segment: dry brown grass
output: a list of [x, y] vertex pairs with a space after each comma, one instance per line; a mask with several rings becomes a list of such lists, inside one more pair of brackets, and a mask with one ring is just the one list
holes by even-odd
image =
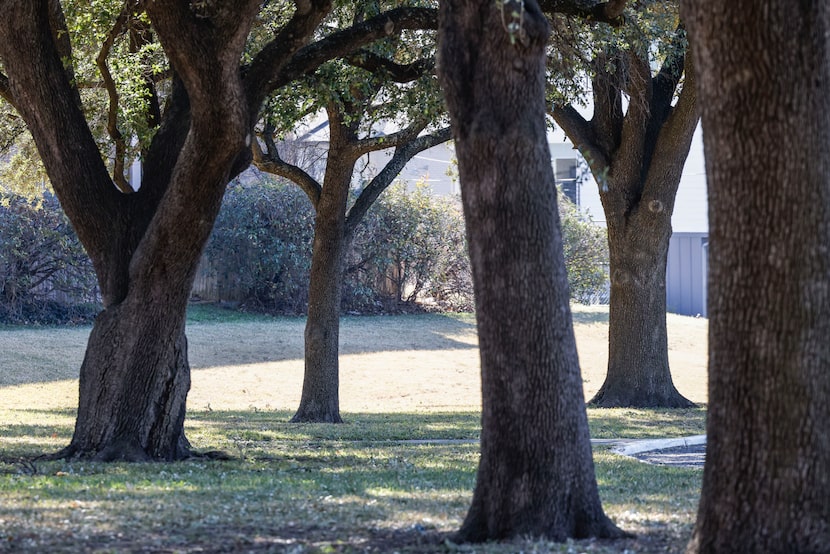
[[[345, 412], [467, 411], [480, 408], [480, 384], [477, 340], [473, 316], [412, 315], [406, 316], [345, 317], [341, 326], [341, 409]], [[193, 410], [216, 409], [295, 409], [302, 386], [303, 318], [276, 318], [224, 323], [189, 323], [188, 333], [193, 374], [189, 405]], [[77, 401], [77, 377], [89, 331], [89, 327], [0, 330], [0, 405], [11, 409], [35, 406], [44, 409], [75, 408]], [[669, 314], [669, 349], [674, 380], [680, 392], [695, 402], [706, 403], [707, 320]], [[602, 385], [607, 361], [607, 306], [574, 306], [575, 329], [587, 399]]]

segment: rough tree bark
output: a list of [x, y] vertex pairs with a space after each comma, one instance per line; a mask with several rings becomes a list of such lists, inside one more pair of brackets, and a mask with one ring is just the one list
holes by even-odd
[[347, 201], [356, 159], [350, 147], [357, 139], [352, 128], [346, 125], [330, 111], [329, 123], [330, 143], [324, 181], [320, 191], [319, 200], [315, 205], [316, 215], [310, 274], [308, 314], [305, 331], [304, 375], [300, 404], [291, 422], [321, 422], [342, 423], [339, 411], [339, 326], [342, 285], [343, 262], [347, 244], [345, 225]]
[[[602, 407], [660, 407], [677, 408], [694, 406], [674, 388], [669, 366], [666, 321], [666, 265], [675, 197], [698, 118], [693, 68], [690, 57], [680, 54], [669, 58], [653, 78], [646, 58], [631, 52], [625, 56], [618, 54], [611, 59], [598, 59], [593, 81], [594, 115], [588, 122], [571, 106], [557, 107], [550, 113], [587, 160], [598, 185], [607, 223], [610, 270], [609, 354], [606, 380], [589, 404]], [[685, 81], [676, 106], [671, 105], [682, 75]], [[630, 99], [627, 111], [623, 113], [622, 94], [625, 90]], [[615, 61], [616, 71], [612, 74], [606, 67]]]
[[707, 459], [695, 533], [688, 551], [757, 553], [826, 552], [830, 546], [830, 346], [830, 146], [830, 4], [822, 0], [790, 2], [735, 0], [696, 0], [683, 6], [698, 71], [710, 207], [709, 318], [709, 394]]
[[[474, 283], [481, 358], [483, 404], [480, 466], [471, 507], [455, 539], [462, 541], [496, 540], [525, 535], [561, 540], [571, 537], [615, 537], [623, 535], [603, 513], [598, 495], [569, 304], [569, 297], [556, 202], [556, 192], [546, 137], [544, 91], [547, 22], [535, 1], [503, 4], [504, 13], [491, 0], [445, 0], [439, 8], [439, 72], [453, 126]], [[516, 39], [513, 45], [502, 18]]]

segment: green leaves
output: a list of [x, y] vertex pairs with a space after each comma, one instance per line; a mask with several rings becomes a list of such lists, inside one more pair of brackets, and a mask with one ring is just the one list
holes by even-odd
[[584, 303], [592, 303], [605, 294], [608, 281], [607, 269], [608, 265], [608, 249], [605, 229], [598, 226], [564, 195], [560, 193], [558, 201], [562, 230], [564, 253], [568, 275], [568, 283], [572, 300]]

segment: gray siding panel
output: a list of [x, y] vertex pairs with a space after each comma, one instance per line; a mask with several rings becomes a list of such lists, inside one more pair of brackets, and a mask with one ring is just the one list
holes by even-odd
[[705, 246], [708, 242], [708, 235], [704, 233], [676, 233], [671, 237], [668, 254], [666, 283], [667, 311], [685, 315], [706, 315], [706, 273]]

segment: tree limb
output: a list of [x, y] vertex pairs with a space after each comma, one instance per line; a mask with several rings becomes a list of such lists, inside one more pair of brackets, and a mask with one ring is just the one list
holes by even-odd
[[[626, 87], [629, 97], [628, 108], [623, 121], [618, 151], [614, 158], [612, 170], [616, 172], [618, 167], [622, 175], [640, 175], [641, 170], [648, 161], [645, 153], [647, 132], [653, 108], [653, 94], [652, 77], [647, 58], [629, 50], [626, 54], [626, 59], [628, 70], [628, 77], [626, 81]], [[638, 187], [641, 183], [641, 179], [636, 179], [631, 182], [633, 187], [635, 180]], [[639, 197], [639, 191], [632, 191], [633, 197]], [[615, 185], [626, 186], [618, 180]]]
[[[269, 74], [266, 83], [267, 93], [294, 80], [304, 74], [310, 73], [327, 61], [344, 56], [369, 43], [393, 34], [402, 30], [413, 29], [428, 30], [437, 28], [437, 10], [428, 8], [395, 8], [344, 30], [336, 32], [297, 51], [288, 63], [275, 67], [273, 73]], [[254, 64], [251, 65], [251, 74], [255, 69]]]
[[450, 127], [444, 127], [430, 134], [421, 136], [398, 147], [392, 157], [383, 168], [362, 191], [348, 213], [345, 224], [345, 235], [348, 241], [357, 226], [373, 203], [390, 184], [408, 162], [418, 153], [449, 140], [452, 136]]
[[115, 146], [114, 166], [112, 175], [114, 183], [122, 193], [128, 194], [132, 193], [133, 189], [125, 177], [124, 165], [127, 150], [125, 140], [117, 125], [119, 102], [119, 96], [116, 85], [107, 65], [107, 58], [116, 39], [126, 31], [126, 23], [131, 14], [133, 7], [130, 3], [126, 3], [105, 39], [96, 60], [96, 64], [99, 69], [109, 99], [107, 131]]
[[421, 59], [408, 64], [397, 64], [388, 59], [366, 50], [361, 50], [345, 57], [346, 62], [353, 66], [361, 68], [372, 73], [381, 75], [394, 82], [401, 83], [411, 82], [432, 71], [435, 66], [434, 58]]
[[266, 146], [266, 151], [262, 150], [261, 146], [257, 140], [252, 141], [253, 164], [261, 171], [286, 178], [298, 185], [305, 193], [316, 210], [322, 191], [322, 185], [301, 168], [284, 160], [280, 156], [273, 138], [274, 126], [267, 122], [261, 136]]
[[555, 107], [548, 113], [562, 129], [587, 162], [595, 175], [600, 175], [607, 171], [610, 153], [604, 151], [596, 142], [592, 126], [571, 104], [561, 107]]
[[267, 96], [277, 87], [274, 83], [275, 78], [298, 51], [306, 44], [325, 16], [331, 10], [331, 0], [304, 0], [297, 2], [297, 8], [291, 19], [286, 24], [266, 46], [255, 56], [246, 73], [245, 78], [246, 93], [249, 105], [253, 111], [257, 110]]
[[[668, 116], [660, 129], [657, 139], [657, 147], [653, 157], [675, 155], [686, 157], [700, 116], [695, 82], [696, 76], [692, 56], [687, 53], [685, 57], [683, 86], [678, 99], [674, 107], [670, 107]], [[647, 182], [658, 181], [661, 179], [648, 179]], [[682, 171], [682, 163], [677, 165]]]
[[426, 127], [428, 123], [428, 119], [424, 118], [413, 122], [405, 128], [391, 134], [387, 135], [369, 137], [358, 140], [354, 146], [354, 150], [358, 156], [374, 151], [401, 146], [407, 142], [414, 140]]
[[[612, 53], [610, 60], [608, 53], [601, 53], [594, 61], [595, 74], [592, 80], [592, 88], [594, 103], [594, 109], [591, 121], [596, 143], [603, 152], [610, 163], [612, 155], [619, 147], [624, 115], [623, 113], [620, 80], [621, 67], [617, 55]], [[605, 66], [610, 64], [614, 67], [610, 70]]]
[[539, 0], [540, 7], [544, 13], [549, 14], [555, 13], [578, 17], [590, 22], [605, 23], [615, 27], [618, 27], [624, 24], [623, 12], [628, 0], [610, 0], [587, 5], [583, 2], [572, 0]]
[[[682, 23], [677, 28], [672, 42], [673, 54], [667, 57], [658, 73], [653, 79], [655, 103], [659, 105], [670, 105], [678, 85], [685, 71], [685, 47], [683, 43], [685, 40], [685, 30]], [[675, 55], [674, 52], [680, 52]]]

